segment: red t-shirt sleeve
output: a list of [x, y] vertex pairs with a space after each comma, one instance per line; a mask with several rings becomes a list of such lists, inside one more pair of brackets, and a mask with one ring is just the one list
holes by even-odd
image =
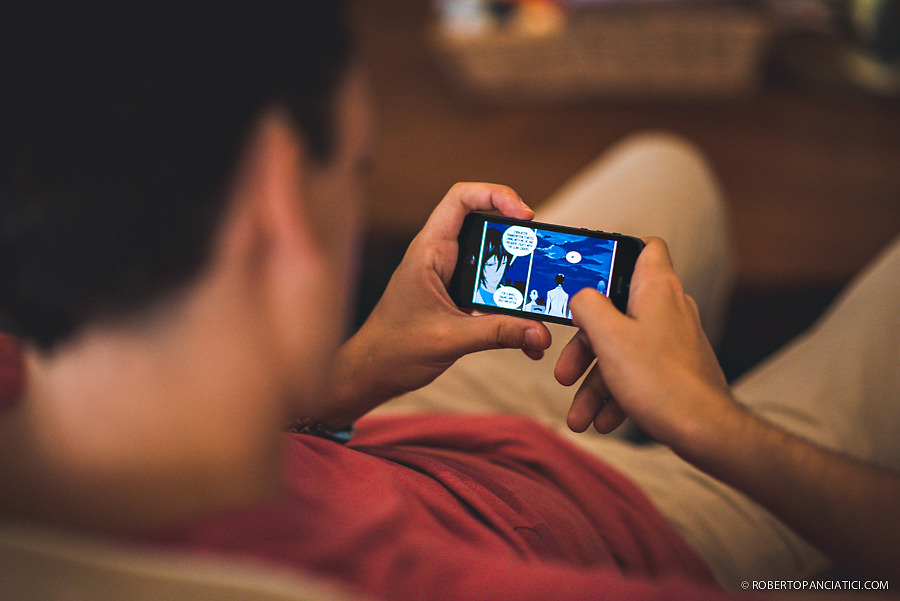
[[18, 341], [10, 336], [0, 333], [0, 413], [4, 409], [15, 404], [18, 400], [23, 385], [24, 373], [22, 350]]

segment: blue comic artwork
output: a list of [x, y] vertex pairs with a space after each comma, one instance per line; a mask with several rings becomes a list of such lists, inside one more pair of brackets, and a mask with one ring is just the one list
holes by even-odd
[[594, 288], [607, 295], [616, 241], [541, 230], [537, 230], [538, 243], [535, 249], [528, 294], [529, 301], [534, 298], [533, 311], [555, 316], [571, 318], [567, 302], [572, 295], [585, 288]]
[[499, 306], [512, 309], [521, 309], [531, 265], [531, 256], [534, 245], [528, 243], [516, 245], [512, 242], [513, 234], [524, 234], [526, 238], [528, 233], [516, 230], [527, 230], [536, 241], [534, 230], [501, 224], [490, 224], [486, 223], [484, 227], [479, 267], [473, 302], [489, 306]]
[[615, 248], [615, 241], [506, 224], [486, 223], [484, 228], [478, 274], [473, 300], [477, 304], [502, 307], [564, 318], [572, 318], [567, 303], [572, 295], [584, 288], [594, 288], [607, 295]]

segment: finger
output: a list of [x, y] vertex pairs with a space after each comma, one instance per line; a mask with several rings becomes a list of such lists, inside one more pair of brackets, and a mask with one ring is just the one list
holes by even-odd
[[575, 395], [567, 417], [567, 424], [570, 429], [576, 432], [584, 432], [590, 426], [609, 398], [610, 394], [599, 367], [595, 364], [588, 373]]
[[649, 269], [674, 271], [674, 266], [668, 248], [667, 244], [662, 238], [654, 237], [642, 238], [646, 245], [639, 255], [636, 264], [636, 270], [640, 264]]
[[522, 348], [522, 352], [528, 357], [533, 360], [538, 360], [542, 359], [544, 355], [544, 351], [540, 349], [533, 349], [527, 346]]
[[610, 345], [615, 346], [630, 325], [629, 318], [622, 314], [605, 295], [594, 289], [583, 289], [572, 297], [569, 306], [573, 315], [573, 323], [584, 331], [589, 339], [592, 350], [598, 355], [603, 345]]
[[571, 386], [579, 379], [590, 366], [594, 359], [595, 355], [586, 333], [580, 329], [572, 338], [562, 351], [555, 366], [554, 375], [557, 381], [564, 386]]
[[[674, 271], [672, 261], [666, 244], [661, 238], [647, 238], [645, 247], [638, 258], [632, 280], [628, 305], [628, 314], [639, 319], [649, 316], [653, 311], [668, 305], [659, 302], [661, 295], [680, 300], [683, 295], [683, 286]], [[653, 290], [650, 294], [645, 293], [649, 290]]]
[[698, 305], [693, 297], [689, 294], [685, 294], [684, 296], [686, 304], [688, 305], [695, 320], [698, 324], [701, 323], [701, 318]]
[[615, 399], [610, 398], [603, 406], [599, 413], [595, 417], [593, 421], [594, 428], [599, 432], [603, 434], [607, 434], [613, 431], [621, 425], [626, 420], [626, 415], [624, 411]]
[[430, 238], [456, 242], [465, 216], [474, 211], [488, 211], [496, 209], [508, 217], [526, 220], [532, 219], [534, 214], [513, 189], [504, 185], [485, 183], [457, 183], [448, 192], [432, 213], [422, 230], [422, 234]]
[[530, 352], [525, 353], [534, 358], [540, 358], [544, 350], [550, 347], [552, 339], [550, 332], [544, 324], [530, 320], [502, 315], [487, 315], [461, 317], [454, 330], [455, 334], [459, 337], [456, 346], [457, 351], [464, 354], [484, 350], [504, 348], [519, 348]]

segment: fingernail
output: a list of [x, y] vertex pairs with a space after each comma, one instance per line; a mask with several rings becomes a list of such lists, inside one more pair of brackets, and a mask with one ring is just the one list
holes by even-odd
[[536, 349], [540, 348], [541, 340], [540, 336], [537, 331], [532, 329], [528, 329], [525, 333], [525, 346]]

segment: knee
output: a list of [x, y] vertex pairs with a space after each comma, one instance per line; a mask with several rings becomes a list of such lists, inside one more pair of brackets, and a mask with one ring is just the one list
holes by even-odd
[[613, 145], [606, 155], [612, 159], [630, 162], [635, 161], [658, 166], [668, 166], [687, 176], [701, 180], [716, 188], [716, 179], [708, 157], [694, 142], [679, 134], [663, 130], [646, 130], [630, 134]]

